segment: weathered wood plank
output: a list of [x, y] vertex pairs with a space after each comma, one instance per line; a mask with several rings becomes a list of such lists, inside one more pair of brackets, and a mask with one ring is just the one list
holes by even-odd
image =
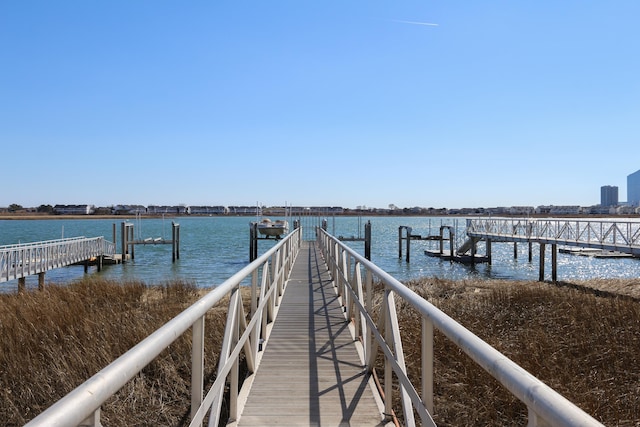
[[370, 426], [385, 425], [379, 399], [374, 398], [370, 379], [366, 374], [359, 358], [327, 269], [312, 243], [305, 242], [297, 258], [269, 339], [265, 344], [264, 354], [245, 405], [237, 425], [242, 427], [278, 425], [315, 426]]

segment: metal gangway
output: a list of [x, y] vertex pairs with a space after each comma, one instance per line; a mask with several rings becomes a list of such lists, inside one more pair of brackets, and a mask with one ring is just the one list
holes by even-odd
[[630, 254], [636, 257], [640, 257], [640, 221], [589, 220], [573, 219], [540, 219], [518, 218], [488, 218], [483, 219], [468, 219], [466, 234], [471, 238], [507, 242], [533, 242], [543, 244], [549, 244], [601, 249], [602, 250]]
[[22, 280], [28, 276], [39, 275], [39, 282], [42, 282], [44, 273], [50, 270], [88, 261], [94, 258], [98, 259], [105, 256], [115, 256], [115, 245], [101, 237], [90, 238], [82, 236], [76, 237], [29, 243], [25, 243], [0, 246], [0, 282], [4, 282], [17, 279]]
[[[405, 426], [433, 426], [434, 396], [434, 330], [438, 330], [528, 407], [529, 426], [602, 426], [597, 421], [388, 274], [321, 228], [315, 230], [317, 241], [302, 241], [302, 231], [299, 227], [269, 250], [31, 421], [27, 426], [75, 425], [100, 426], [100, 406], [112, 396], [182, 334], [192, 332], [191, 426], [200, 426], [208, 415], [209, 426], [219, 426], [223, 395], [228, 394], [229, 425], [240, 426], [265, 425], [384, 425], [392, 419], [394, 394], [399, 395]], [[227, 321], [215, 380], [208, 392], [203, 391], [204, 319], [208, 311], [225, 299], [229, 297]], [[396, 311], [399, 300], [413, 308], [420, 316], [421, 379], [418, 385], [409, 380]], [[381, 356], [384, 361], [382, 379], [384, 393], [377, 393], [371, 385], [375, 362]], [[250, 312], [245, 314], [241, 286], [250, 287]], [[249, 373], [240, 388], [239, 366], [243, 354]], [[376, 294], [383, 302], [373, 305]]]

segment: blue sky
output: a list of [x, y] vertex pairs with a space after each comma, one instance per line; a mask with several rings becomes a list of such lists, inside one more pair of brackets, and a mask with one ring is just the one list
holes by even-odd
[[87, 203], [103, 206], [123, 203], [213, 205], [313, 205], [388, 207], [476, 207], [598, 204], [602, 185], [618, 185], [621, 200], [626, 200], [626, 177], [640, 168], [640, 2], [635, 0], [605, 1], [267, 1], [165, 1], [7, 0], [0, 3], [0, 172], [3, 182], [0, 206]]

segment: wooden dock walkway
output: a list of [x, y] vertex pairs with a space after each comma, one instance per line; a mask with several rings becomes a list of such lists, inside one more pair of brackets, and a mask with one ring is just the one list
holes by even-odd
[[236, 426], [385, 426], [382, 401], [374, 391], [372, 379], [366, 374], [325, 264], [314, 242], [304, 242], [297, 257], [261, 361], [240, 417]]

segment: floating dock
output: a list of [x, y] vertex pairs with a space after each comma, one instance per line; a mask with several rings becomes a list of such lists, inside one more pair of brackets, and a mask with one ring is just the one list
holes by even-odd
[[596, 258], [633, 258], [632, 254], [625, 253], [614, 251], [604, 250], [596, 248], [571, 247], [569, 248], [559, 248], [558, 251], [560, 253], [574, 255], [591, 257]]
[[473, 255], [461, 254], [463, 255], [455, 254], [452, 256], [450, 250], [444, 250], [441, 252], [438, 250], [426, 250], [424, 251], [427, 256], [440, 258], [440, 259], [458, 262], [464, 264], [487, 263], [489, 262], [489, 258], [490, 257], [478, 254]]

